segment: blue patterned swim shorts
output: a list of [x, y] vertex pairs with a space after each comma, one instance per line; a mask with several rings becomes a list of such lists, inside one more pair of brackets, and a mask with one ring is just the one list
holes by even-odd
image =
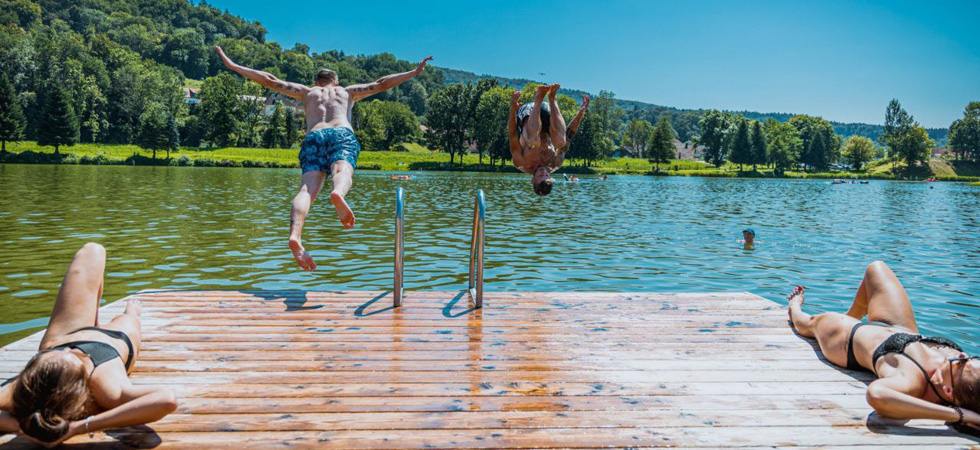
[[337, 161], [346, 161], [356, 170], [357, 161], [361, 148], [353, 131], [348, 127], [322, 128], [308, 133], [303, 142], [299, 154], [299, 161], [303, 173], [311, 171], [323, 171], [329, 174], [331, 165]]

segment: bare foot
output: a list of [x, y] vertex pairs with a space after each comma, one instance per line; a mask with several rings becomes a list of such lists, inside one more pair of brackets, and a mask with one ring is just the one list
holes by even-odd
[[582, 98], [582, 109], [587, 109], [590, 103], [590, 99], [589, 95], [583, 93]]
[[790, 319], [792, 322], [792, 313], [795, 307], [797, 309], [801, 308], [805, 300], [804, 297], [804, 288], [801, 286], [797, 286], [789, 296], [788, 298], [789, 306], [788, 310]]
[[315, 262], [311, 256], [302, 245], [299, 239], [294, 238], [290, 238], [289, 242], [289, 246], [296, 261], [305, 271], [314, 271], [317, 267]]
[[125, 309], [124, 314], [131, 314], [140, 317], [141, 315], [141, 301], [137, 299], [127, 299], [127, 304]]
[[519, 103], [520, 98], [523, 92], [515, 90], [512, 94], [511, 99], [512, 103]]
[[550, 86], [550, 87], [548, 95], [550, 101], [555, 101], [555, 98], [557, 94], [558, 89], [560, 88], [560, 84], [554, 84]]
[[331, 192], [330, 198], [336, 209], [340, 220], [343, 226], [347, 229], [353, 229], [355, 222], [355, 217], [351, 209], [341, 194], [337, 192]]

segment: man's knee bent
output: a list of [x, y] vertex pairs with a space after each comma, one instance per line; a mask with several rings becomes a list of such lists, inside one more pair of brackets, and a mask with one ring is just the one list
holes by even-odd
[[552, 139], [552, 143], [554, 146], [556, 150], [560, 150], [564, 148], [566, 145], [566, 141], [564, 138], [560, 137], [556, 139], [554, 138]]

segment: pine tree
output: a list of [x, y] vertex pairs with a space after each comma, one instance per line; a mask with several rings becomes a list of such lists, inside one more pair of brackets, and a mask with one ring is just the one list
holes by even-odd
[[26, 121], [19, 103], [15, 95], [13, 86], [6, 74], [0, 74], [0, 146], [0, 152], [6, 152], [5, 144], [9, 141], [19, 141], [22, 137]]
[[168, 160], [171, 150], [176, 150], [179, 145], [179, 134], [175, 118], [162, 105], [152, 104], [141, 116], [139, 120], [139, 129], [136, 141], [141, 148], [152, 150], [152, 158], [156, 160], [156, 151], [161, 150], [166, 150]]
[[730, 158], [731, 162], [739, 165], [741, 172], [743, 164], [752, 164], [752, 145], [749, 134], [748, 121], [744, 119], [739, 121], [733, 143]]
[[50, 87], [46, 88], [45, 99], [36, 124], [37, 144], [43, 146], [55, 146], [55, 155], [59, 154], [59, 149], [61, 145], [71, 146], [78, 142], [79, 136], [79, 124], [75, 113], [71, 106], [66, 91], [59, 85], [52, 82]]
[[179, 149], [180, 141], [180, 135], [178, 125], [176, 119], [172, 114], [167, 114], [166, 130], [166, 144], [167, 158], [169, 161], [171, 150], [176, 151]]
[[752, 155], [751, 162], [754, 170], [757, 170], [757, 165], [762, 164], [766, 164], [768, 160], [768, 147], [765, 134], [760, 121], [753, 121], [752, 134]]
[[276, 102], [272, 116], [263, 134], [263, 143], [265, 148], [282, 148], [286, 142], [285, 130], [286, 120], [282, 103]]
[[659, 163], [668, 163], [671, 159], [675, 157], [675, 150], [674, 141], [675, 135], [670, 122], [670, 115], [666, 113], [662, 113], [657, 124], [653, 130], [649, 147], [649, 160], [656, 164], [656, 169], [659, 170]]
[[285, 129], [285, 148], [291, 148], [297, 137], [295, 119], [296, 109], [290, 109], [286, 111], [284, 127]]

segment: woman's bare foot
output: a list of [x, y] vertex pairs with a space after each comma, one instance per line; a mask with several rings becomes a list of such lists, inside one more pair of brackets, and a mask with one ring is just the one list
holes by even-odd
[[347, 229], [353, 229], [355, 222], [355, 217], [351, 209], [342, 195], [338, 192], [331, 192], [330, 198], [336, 209], [341, 223]]
[[801, 286], [797, 286], [789, 296], [788, 299], [789, 307], [788, 309], [790, 321], [792, 322], [794, 309], [801, 312], [801, 308], [805, 300], [804, 297], [804, 288]]
[[304, 270], [309, 271], [315, 270], [317, 266], [315, 262], [311, 256], [302, 245], [299, 239], [291, 237], [289, 241], [289, 247], [296, 261]]
[[141, 304], [140, 300], [136, 299], [128, 299], [124, 313], [125, 314], [131, 314], [137, 317], [141, 317]]

